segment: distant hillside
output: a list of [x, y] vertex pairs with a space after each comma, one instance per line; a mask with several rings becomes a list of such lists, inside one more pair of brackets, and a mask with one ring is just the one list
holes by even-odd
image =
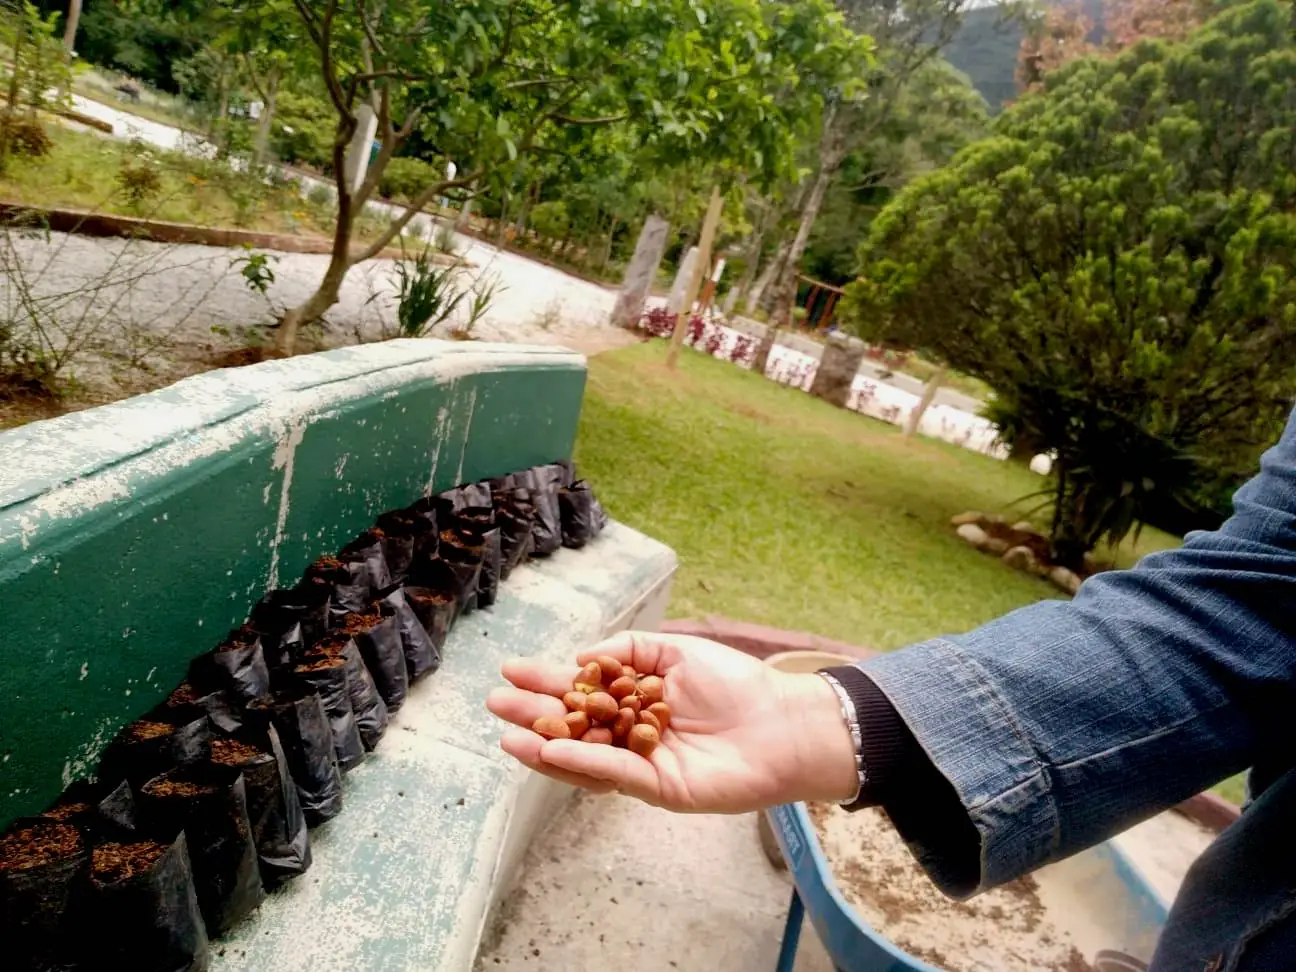
[[[943, 54], [948, 61], [967, 75], [989, 104], [992, 111], [997, 112], [1017, 94], [1015, 74], [1022, 33], [1021, 23], [1005, 19], [999, 6], [986, 6], [969, 10], [965, 15], [963, 25]], [[1101, 40], [1103, 0], [1080, 0], [1085, 13], [1096, 24], [1088, 39], [1095, 43]], [[1064, 0], [1051, 0], [1060, 6]]]

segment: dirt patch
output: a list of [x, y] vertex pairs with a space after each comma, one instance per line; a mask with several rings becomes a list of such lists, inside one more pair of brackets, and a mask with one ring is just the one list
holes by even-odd
[[962, 903], [944, 897], [919, 866], [881, 810], [868, 809], [853, 814], [831, 805], [811, 805], [808, 809], [838, 886], [848, 902], [868, 925], [913, 956], [950, 972], [1093, 972], [1069, 934], [1043, 906], [1034, 879], [1028, 876]]

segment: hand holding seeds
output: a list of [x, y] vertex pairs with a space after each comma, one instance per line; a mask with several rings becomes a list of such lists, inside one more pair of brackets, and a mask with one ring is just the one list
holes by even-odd
[[609, 655], [601, 655], [583, 667], [573, 682], [573, 689], [561, 696], [568, 713], [564, 716], [543, 716], [533, 721], [532, 730], [546, 739], [574, 739], [585, 742], [623, 747], [647, 759], [657, 747], [663, 733], [670, 723], [670, 708], [664, 701], [664, 678], [651, 674], [643, 674]]
[[670, 809], [698, 812], [743, 812], [799, 800], [835, 800], [849, 795], [856, 784], [853, 745], [833, 689], [818, 675], [786, 674], [732, 648], [695, 637], [628, 631], [578, 654], [574, 665], [518, 658], [504, 664], [502, 674], [510, 684], [492, 690], [487, 704], [491, 712], [512, 725], [503, 731], [500, 746], [530, 769], [600, 794], [615, 791]]

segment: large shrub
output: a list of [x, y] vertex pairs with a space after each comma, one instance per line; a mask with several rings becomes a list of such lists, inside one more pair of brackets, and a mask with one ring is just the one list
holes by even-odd
[[869, 340], [907, 344], [982, 379], [1008, 401], [1018, 434], [1057, 451], [1053, 553], [1071, 564], [1103, 538], [1118, 539], [1149, 510], [1199, 489], [1203, 476], [1217, 478], [1254, 463], [1257, 449], [1275, 437], [1296, 390], [1296, 51], [1289, 6], [1276, 0], [1256, 0], [1233, 7], [1180, 44], [1142, 43], [1114, 59], [1082, 59], [1048, 77], [1044, 92], [1028, 97], [1000, 118], [994, 136], [961, 152], [952, 165], [909, 186], [877, 218], [861, 251], [861, 280], [851, 286], [845, 314]]
[[428, 186], [436, 183], [442, 179], [442, 171], [432, 164], [417, 158], [399, 157], [391, 160], [383, 174], [379, 187], [380, 194], [387, 198], [408, 200], [414, 198]]

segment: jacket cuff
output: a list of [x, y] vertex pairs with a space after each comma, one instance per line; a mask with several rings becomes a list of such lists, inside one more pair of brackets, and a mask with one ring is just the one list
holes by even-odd
[[854, 666], [827, 667], [823, 671], [837, 680], [853, 702], [861, 732], [862, 752], [866, 779], [856, 800], [846, 807], [851, 810], [883, 803], [902, 770], [908, 756], [913, 755], [917, 747], [912, 735], [887, 697], [863, 671]]
[[974, 887], [968, 888], [966, 876], [943, 873], [939, 861], [923, 860], [937, 883], [950, 893], [961, 896], [1006, 882], [1038, 866], [1058, 843], [1059, 815], [1048, 773], [1008, 704], [977, 662], [952, 642], [938, 639], [874, 658], [859, 664], [871, 682], [886, 696], [934, 768], [948, 782], [979, 836], [979, 872]]

